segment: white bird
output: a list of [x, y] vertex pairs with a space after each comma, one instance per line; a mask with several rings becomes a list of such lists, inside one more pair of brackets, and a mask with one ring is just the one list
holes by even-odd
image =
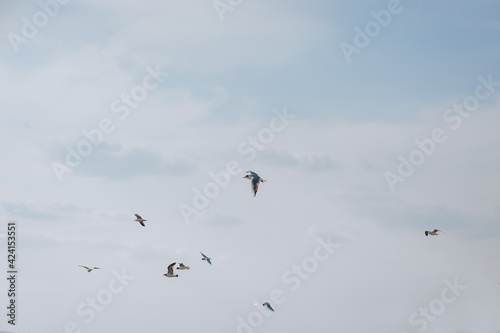
[[200, 252], [203, 257], [201, 260], [206, 260], [211, 266], [211, 258], [210, 258], [205, 255], [200, 251]]
[[266, 306], [270, 311], [274, 312], [274, 310], [270, 304], [269, 302], [266, 302], [262, 303], [255, 303], [252, 305], [259, 305]]
[[173, 267], [174, 267], [176, 263], [175, 262], [171, 264], [167, 267], [167, 273], [163, 275], [167, 277], [178, 277], [178, 275], [177, 274], [173, 274]]
[[188, 270], [191, 268], [188, 266], [186, 266], [182, 263], [180, 263], [178, 267], [177, 268], [177, 269], [182, 270]]
[[98, 269], [102, 269], [98, 267], [96, 267], [90, 268], [86, 266], [79, 265], [79, 267], [82, 267], [86, 269], [89, 274], [92, 270]]
[[148, 221], [144, 219], [140, 216], [141, 215], [135, 214], [136, 218], [137, 219], [133, 220], [138, 222], [143, 226], [145, 226], [144, 221]]
[[245, 179], [250, 179], [251, 181], [252, 190], [254, 194], [254, 198], [255, 197], [258, 190], [259, 184], [262, 182], [266, 182], [266, 180], [262, 179], [259, 175], [252, 171], [248, 171], [250, 170], [246, 171], [249, 174], [243, 177]]
[[426, 236], [431, 235], [438, 235], [438, 232], [442, 232], [441, 230], [435, 229], [432, 231], [425, 231], [425, 234]]

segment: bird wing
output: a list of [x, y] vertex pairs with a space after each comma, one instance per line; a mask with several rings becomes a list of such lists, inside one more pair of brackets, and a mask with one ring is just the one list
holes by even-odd
[[92, 269], [102, 269], [99, 267], [95, 267]]
[[268, 308], [270, 310], [274, 312], [274, 310], [268, 302], [267, 302], [265, 303], [264, 303]]
[[173, 267], [176, 263], [175, 262], [171, 264], [167, 267], [167, 270], [168, 274], [173, 274]]
[[210, 258], [208, 258], [206, 259], [209, 264], [211, 265], [212, 264]]
[[245, 171], [254, 177], [259, 177], [258, 174], [252, 171], [248, 170], [249, 171]]
[[133, 214], [137, 217], [136, 218], [141, 219], [143, 218], [139, 215], [137, 214]]
[[91, 269], [89, 267], [80, 265], [79, 266], [84, 268], [88, 270]]
[[145, 225], [143, 221], [138, 221], [144, 228], [145, 226]]

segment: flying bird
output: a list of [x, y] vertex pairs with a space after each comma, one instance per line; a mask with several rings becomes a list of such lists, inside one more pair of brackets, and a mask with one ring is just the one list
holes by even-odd
[[200, 251], [200, 252], [203, 257], [201, 260], [206, 260], [211, 266], [211, 258], [210, 258], [205, 255]]
[[248, 174], [242, 178], [246, 179], [250, 179], [251, 181], [252, 190], [254, 194], [254, 198], [255, 197], [258, 190], [259, 184], [262, 182], [266, 182], [266, 180], [262, 179], [257, 173], [247, 170], [249, 171], [246, 171]]
[[188, 266], [186, 266], [182, 263], [180, 263], [178, 267], [177, 268], [177, 269], [182, 270], [188, 270], [191, 268]]
[[173, 274], [173, 269], [176, 263], [175, 262], [171, 264], [167, 267], [167, 273], [165, 274], [163, 274], [163, 276], [170, 277], [178, 277], [178, 275], [177, 274]]
[[274, 312], [274, 309], [272, 307], [269, 302], [266, 302], [262, 303], [254, 303], [254, 305], [259, 305], [266, 306], [270, 311]]
[[144, 219], [140, 216], [141, 215], [135, 214], [136, 218], [134, 221], [136, 221], [140, 223], [144, 228], [145, 226], [144, 221], [148, 221]]
[[96, 267], [90, 268], [86, 266], [78, 265], [81, 267], [85, 268], [89, 274], [92, 270], [98, 269], [102, 269], [98, 267]]
[[432, 231], [425, 231], [425, 234], [426, 236], [431, 235], [438, 235], [438, 232], [442, 232], [441, 230], [435, 229]]

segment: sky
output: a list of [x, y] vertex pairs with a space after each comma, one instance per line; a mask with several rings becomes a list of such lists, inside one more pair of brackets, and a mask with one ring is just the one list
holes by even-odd
[[[463, 1], [398, 0], [357, 2], [340, 0], [291, 1], [235, 0], [146, 1], [48, 0], [19, 2], [6, 0], [0, 2], [1, 171], [0, 224], [1, 267], [7, 277], [7, 226], [16, 222], [16, 296], [8, 296], [10, 281], [0, 279], [1, 332], [209, 332], [336, 332], [453, 333], [500, 332], [500, 265], [500, 183], [499, 116], [500, 96], [500, 2], [495, 0]], [[264, 180], [254, 198], [246, 171], [256, 171]], [[163, 277], [167, 266], [174, 262], [191, 266], [173, 278]], [[15, 325], [8, 324], [7, 306], [15, 300]], [[145, 228], [134, 221], [136, 213], [146, 219]], [[440, 229], [439, 235], [425, 237], [424, 230]], [[201, 260], [200, 251], [210, 257], [213, 265]], [[80, 265], [103, 268], [88, 273]], [[253, 304], [269, 302], [275, 311]]]

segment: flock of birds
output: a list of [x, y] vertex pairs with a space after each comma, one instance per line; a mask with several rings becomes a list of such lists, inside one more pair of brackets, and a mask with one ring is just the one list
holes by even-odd
[[[258, 174], [252, 171], [246, 171], [247, 175], [242, 178], [251, 180], [251, 187], [254, 197], [256, 196], [258, 189], [260, 183], [266, 182], [266, 180], [262, 179]], [[178, 277], [178, 274], [174, 274], [174, 270], [188, 270], [191, 268], [181, 263], [176, 267], [174, 266], [178, 263], [174, 262], [167, 266], [167, 273], [163, 274], [163, 276], [172, 278], [173, 277]], [[143, 218], [138, 214], [134, 214], [136, 218], [134, 221], [138, 222], [141, 226], [145, 227], [145, 223], [147, 220]], [[260, 303], [255, 303], [252, 305], [261, 305], [265, 307], [270, 311], [274, 312], [273, 308], [269, 302], [262, 302]], [[200, 259], [205, 261], [212, 266], [211, 258], [206, 255], [200, 251], [202, 258]], [[89, 274], [92, 270], [103, 269], [99, 267], [95, 267], [91, 268], [83, 265], [78, 266], [86, 269]]]
[[[262, 179], [258, 174], [252, 171], [246, 171], [247, 175], [242, 178], [251, 180], [251, 187], [254, 197], [256, 196], [260, 183], [266, 182], [266, 180]], [[191, 268], [181, 263], [176, 267], [174, 266], [178, 263], [174, 262], [167, 266], [167, 273], [163, 274], [163, 276], [171, 278], [180, 276], [178, 274], [174, 274], [174, 270], [188, 270]], [[143, 218], [138, 214], [135, 214], [136, 219], [134, 221], [138, 222], [141, 226], [145, 227], [145, 223], [147, 220]], [[274, 312], [273, 308], [269, 302], [259, 302], [252, 305], [261, 305], [265, 307], [270, 311]], [[425, 236], [434, 236], [438, 235], [438, 232], [442, 232], [441, 230], [435, 229], [432, 231], [425, 230]], [[211, 258], [206, 255], [200, 251], [202, 258], [200, 258], [212, 266]], [[91, 268], [83, 265], [78, 265], [87, 270], [88, 274], [93, 270], [102, 269], [99, 267], [95, 267]]]

